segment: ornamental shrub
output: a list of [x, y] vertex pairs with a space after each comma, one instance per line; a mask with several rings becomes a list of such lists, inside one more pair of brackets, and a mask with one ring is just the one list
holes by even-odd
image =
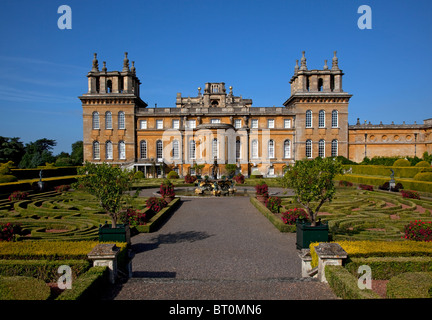
[[359, 187], [361, 190], [373, 191], [373, 186], [371, 185], [360, 184]]
[[342, 180], [339, 181], [339, 186], [348, 187], [354, 186], [353, 185], [353, 183], [348, 181]]
[[134, 173], [134, 178], [138, 180], [143, 179], [144, 177], [144, 173], [141, 171], [139, 170]]
[[265, 182], [261, 182], [255, 186], [256, 194], [258, 195], [267, 196], [268, 198], [268, 186]]
[[167, 206], [167, 202], [162, 198], [154, 197], [150, 197], [146, 202], [146, 207], [153, 211], [155, 213], [157, 213]]
[[126, 211], [121, 214], [120, 219], [123, 223], [129, 224], [131, 227], [135, 227], [139, 225], [145, 225], [147, 222], [147, 217], [145, 212], [141, 212], [137, 210], [132, 208], [128, 208]]
[[187, 184], [191, 184], [195, 182], [197, 178], [196, 176], [193, 176], [189, 174], [187, 174], [184, 178], [184, 182]]
[[71, 187], [70, 185], [62, 185], [54, 187], [55, 191], [59, 192], [60, 193], [68, 191]]
[[10, 223], [0, 223], [0, 241], [10, 241], [14, 240], [15, 235], [17, 235], [21, 233], [21, 225], [17, 223], [14, 224]]
[[173, 184], [167, 179], [165, 179], [163, 183], [160, 186], [160, 193], [162, 197], [169, 197], [167, 198], [175, 197], [175, 193]]
[[245, 182], [245, 178], [243, 174], [239, 173], [238, 174], [233, 177], [233, 178], [237, 184], [243, 184]]
[[413, 179], [416, 180], [423, 181], [427, 181], [432, 182], [432, 172], [420, 172], [416, 174]]
[[178, 173], [174, 171], [170, 171], [167, 176], [168, 179], [179, 179], [179, 177]]
[[22, 200], [26, 199], [28, 197], [28, 193], [26, 192], [18, 191], [14, 191], [8, 198], [9, 201], [13, 201]]
[[308, 217], [307, 213], [304, 209], [300, 208], [293, 208], [295, 209], [290, 209], [282, 213], [281, 216], [282, 221], [286, 224], [293, 225], [295, 224], [297, 219], [301, 220], [303, 219], [307, 219]]
[[267, 208], [273, 213], [278, 213], [281, 205], [281, 199], [278, 197], [272, 197], [274, 196], [267, 198], [265, 202]]
[[403, 198], [420, 199], [420, 196], [418, 192], [417, 191], [407, 190], [401, 190], [401, 194]]
[[407, 167], [411, 166], [411, 164], [409, 160], [405, 159], [399, 159], [397, 160], [393, 163], [394, 168], [395, 167]]
[[404, 231], [405, 235], [401, 238], [404, 238], [408, 240], [421, 241], [432, 241], [432, 222], [430, 221], [427, 222], [419, 220], [414, 220], [416, 221], [411, 221], [409, 224], [404, 227]]
[[431, 167], [431, 164], [427, 161], [424, 160], [419, 162], [414, 166], [417, 167]]

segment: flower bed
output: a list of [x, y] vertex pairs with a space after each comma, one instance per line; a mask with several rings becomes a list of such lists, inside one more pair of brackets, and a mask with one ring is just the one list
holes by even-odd
[[406, 225], [404, 230], [405, 234], [404, 238], [408, 240], [423, 241], [432, 241], [432, 223], [431, 221], [427, 221], [427, 222], [419, 220], [414, 220], [416, 221], [412, 221], [407, 225]]

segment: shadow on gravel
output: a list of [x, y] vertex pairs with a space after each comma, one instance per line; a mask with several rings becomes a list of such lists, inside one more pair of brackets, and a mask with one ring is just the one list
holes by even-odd
[[203, 240], [212, 236], [206, 232], [193, 231], [181, 232], [180, 231], [174, 233], [160, 234], [155, 237], [150, 239], [150, 243], [138, 243], [132, 245], [132, 249], [134, 253], [138, 253], [153, 250], [157, 248], [162, 244], [173, 244], [183, 242], [193, 242]]

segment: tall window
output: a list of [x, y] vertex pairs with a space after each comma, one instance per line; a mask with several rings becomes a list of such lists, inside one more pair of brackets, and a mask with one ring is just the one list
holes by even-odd
[[140, 129], [147, 129], [147, 120], [140, 120]]
[[214, 158], [216, 158], [214, 157], [219, 158], [218, 141], [215, 137], [215, 139], [213, 139], [212, 144], [212, 157]]
[[312, 112], [311, 110], [307, 110], [306, 113], [306, 128], [311, 128], [312, 126]]
[[337, 110], [333, 110], [332, 113], [332, 126], [333, 128], [337, 128], [338, 126], [338, 112]]
[[97, 160], [100, 159], [100, 146], [98, 141], [94, 141], [93, 144], [93, 159]]
[[189, 147], [189, 159], [196, 159], [196, 144], [194, 140], [190, 140]]
[[159, 160], [163, 158], [163, 144], [161, 140], [158, 140], [156, 143], [156, 156], [157, 160]]
[[284, 119], [284, 128], [291, 128], [291, 119]]
[[274, 119], [268, 119], [268, 128], [271, 129], [275, 127], [275, 124]]
[[173, 140], [172, 145], [172, 155], [173, 159], [179, 159], [180, 155], [179, 157], [179, 141], [177, 140]]
[[324, 79], [320, 78], [318, 80], [318, 91], [323, 91], [323, 80]]
[[109, 111], [108, 110], [105, 114], [105, 129], [112, 129], [112, 113]]
[[119, 144], [119, 159], [122, 160], [126, 159], [126, 148], [125, 143], [124, 141], [120, 141]]
[[241, 119], [238, 119], [234, 120], [234, 127], [237, 129], [241, 128]]
[[333, 157], [337, 157], [338, 155], [338, 140], [334, 139], [333, 141], [332, 139], [331, 148], [331, 156]]
[[286, 158], [286, 159], [291, 157], [291, 144], [289, 139], [288, 139], [284, 141], [284, 158]]
[[321, 139], [320, 141], [319, 139], [318, 152], [318, 156], [323, 158], [324, 156], [325, 158], [325, 140]]
[[100, 128], [99, 121], [99, 113], [95, 111], [94, 113], [93, 111], [92, 118], [92, 128], [94, 129], [98, 129]]
[[189, 120], [188, 123], [188, 128], [193, 129], [197, 128], [196, 127], [196, 120]]
[[310, 140], [306, 140], [306, 157], [308, 158], [312, 158], [312, 141]]
[[253, 140], [251, 144], [251, 158], [256, 159], [258, 158], [258, 142], [257, 140]]
[[175, 129], [179, 129], [180, 127], [180, 120], [176, 119], [174, 120], [172, 120], [172, 128]]
[[240, 140], [236, 140], [236, 159], [241, 159], [241, 142]]
[[275, 145], [274, 140], [270, 139], [272, 140], [269, 140], [268, 145], [268, 157], [271, 158], [275, 158]]
[[121, 110], [118, 114], [118, 129], [125, 129], [125, 113], [122, 111]]
[[163, 129], [163, 120], [156, 120], [156, 129]]
[[319, 113], [319, 126], [320, 128], [324, 128], [325, 126], [325, 112], [324, 110], [320, 110]]
[[111, 141], [107, 141], [105, 145], [106, 153], [106, 159], [111, 160], [113, 159], [113, 150], [112, 143]]
[[142, 159], [146, 159], [147, 157], [147, 142], [144, 140], [143, 139], [140, 143], [140, 158]]
[[251, 122], [251, 126], [253, 129], [257, 129], [258, 127], [258, 119], [252, 119]]

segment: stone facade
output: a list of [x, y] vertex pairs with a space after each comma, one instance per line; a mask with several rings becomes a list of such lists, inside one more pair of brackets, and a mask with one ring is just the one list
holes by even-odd
[[196, 97], [185, 97], [177, 92], [175, 108], [151, 108], [140, 98], [139, 89], [140, 84], [133, 62], [131, 68], [126, 52], [122, 71], [107, 71], [105, 61], [101, 70], [95, 53], [92, 70], [88, 74], [88, 92], [79, 97], [83, 106], [84, 160], [98, 163], [107, 162], [143, 171], [147, 177], [159, 175], [164, 171], [175, 170], [182, 176], [194, 172], [194, 164], [204, 164], [201, 175], [210, 175], [211, 166], [216, 160], [219, 165], [219, 176], [225, 174], [224, 164], [236, 164], [239, 172], [247, 176], [259, 172], [264, 176], [277, 176], [282, 174], [283, 167], [300, 159], [341, 155], [358, 162], [366, 155], [370, 158], [379, 155], [420, 156], [425, 151], [431, 152], [432, 120], [427, 120], [421, 125], [392, 125], [348, 124], [348, 106], [351, 95], [343, 91], [342, 84], [343, 71], [339, 69], [338, 60], [335, 52], [330, 69], [325, 59], [323, 70], [308, 70], [304, 51], [299, 65], [297, 61], [290, 83], [291, 94], [281, 107], [252, 107], [252, 100], [235, 95], [231, 85], [227, 90], [224, 83], [206, 83], [203, 90], [200, 86]]

